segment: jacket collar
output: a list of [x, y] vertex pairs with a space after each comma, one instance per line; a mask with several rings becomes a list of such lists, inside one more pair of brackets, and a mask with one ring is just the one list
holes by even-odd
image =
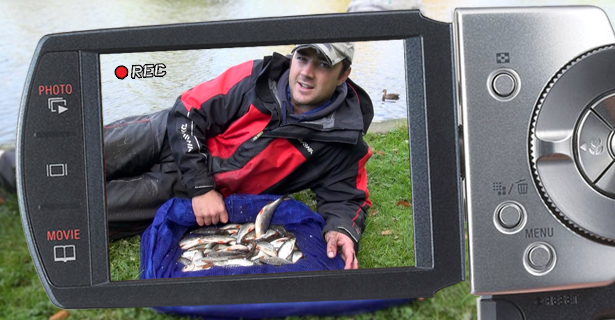
[[[359, 136], [367, 132], [373, 118], [373, 106], [370, 98], [364, 90], [348, 79], [342, 88], [338, 87], [338, 99], [325, 109], [298, 123], [280, 126], [267, 135], [285, 137], [318, 139], [318, 140], [356, 143]], [[273, 56], [265, 57], [263, 69], [256, 82], [256, 91], [258, 96], [277, 119], [276, 123], [281, 123], [282, 118], [281, 102], [286, 99], [285, 91], [286, 85], [283, 85], [284, 92], [280, 92], [281, 82], [288, 83], [288, 70], [290, 66], [290, 58], [274, 52]], [[330, 134], [330, 131], [335, 131], [335, 134]], [[270, 82], [273, 81], [275, 85]]]

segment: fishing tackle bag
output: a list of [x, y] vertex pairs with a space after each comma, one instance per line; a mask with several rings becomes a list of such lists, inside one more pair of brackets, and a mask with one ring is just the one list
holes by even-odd
[[[323, 218], [301, 202], [292, 199], [283, 201], [275, 211], [270, 223], [284, 226], [286, 230], [294, 234], [299, 248], [306, 256], [295, 263], [281, 266], [263, 265], [252, 266], [216, 267], [206, 270], [182, 272], [183, 264], [177, 261], [182, 252], [178, 244], [187, 231], [197, 226], [190, 199], [173, 198], [160, 207], [152, 223], [141, 236], [141, 260], [140, 275], [141, 279], [150, 279], [268, 273], [328, 270], [344, 269], [344, 261], [338, 256], [332, 260], [326, 256], [326, 244], [320, 235], [325, 223]], [[160, 312], [201, 317], [205, 319], [253, 319], [308, 315], [346, 315], [372, 311], [412, 301], [408, 299], [395, 299], [391, 300], [373, 300], [250, 304], [161, 307], [153, 308]], [[280, 197], [273, 195], [231, 195], [224, 200], [229, 217], [229, 223], [243, 223], [254, 222], [260, 209]]]

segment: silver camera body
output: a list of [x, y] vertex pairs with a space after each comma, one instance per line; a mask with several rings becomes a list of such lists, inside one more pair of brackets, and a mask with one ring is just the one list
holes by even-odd
[[464, 188], [469, 232], [470, 278], [471, 293], [482, 295], [524, 293], [606, 286], [615, 280], [615, 175], [614, 104], [615, 74], [615, 51], [609, 47], [615, 40], [611, 25], [604, 11], [594, 7], [565, 7], [537, 8], [458, 9], [455, 14], [455, 32], [458, 88], [458, 97], [463, 135]]

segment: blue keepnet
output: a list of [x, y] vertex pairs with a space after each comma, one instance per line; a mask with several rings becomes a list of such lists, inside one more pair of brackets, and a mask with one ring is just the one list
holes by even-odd
[[[148, 279], [228, 275], [326, 270], [338, 270], [344, 268], [344, 261], [338, 256], [332, 260], [326, 256], [326, 244], [320, 235], [325, 223], [322, 217], [304, 204], [295, 200], [285, 200], [277, 207], [270, 224], [282, 225], [297, 238], [297, 245], [306, 256], [293, 264], [279, 266], [263, 265], [244, 267], [214, 267], [210, 269], [191, 272], [182, 272], [183, 265], [177, 261], [182, 252], [178, 244], [182, 237], [189, 231], [197, 227], [190, 199], [181, 199], [176, 198], [168, 201], [160, 207], [151, 226], [141, 236], [141, 279]], [[407, 299], [379, 300], [279, 303], [227, 305], [166, 307], [154, 308], [159, 311], [182, 315], [199, 316], [209, 319], [253, 319], [283, 317], [295, 315], [331, 315], [354, 314], [360, 312], [367, 312], [411, 301]], [[279, 195], [231, 195], [224, 200], [229, 217], [229, 223], [241, 223], [254, 222], [259, 210], [264, 206], [280, 197]]]

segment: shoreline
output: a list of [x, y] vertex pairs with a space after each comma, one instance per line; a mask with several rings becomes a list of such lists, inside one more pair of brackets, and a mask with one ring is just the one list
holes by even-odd
[[408, 119], [404, 118], [403, 119], [399, 119], [387, 120], [379, 122], [372, 122], [368, 131], [368, 133], [374, 133], [379, 134], [386, 133], [392, 130], [399, 128], [399, 127], [407, 125], [407, 120]]
[[[386, 120], [379, 122], [373, 122], [370, 126], [368, 133], [375, 133], [379, 134], [386, 133], [399, 127], [406, 125], [408, 119], [400, 119]], [[15, 148], [14, 144], [6, 143], [4, 144], [0, 144], [0, 151], [8, 150]]]

